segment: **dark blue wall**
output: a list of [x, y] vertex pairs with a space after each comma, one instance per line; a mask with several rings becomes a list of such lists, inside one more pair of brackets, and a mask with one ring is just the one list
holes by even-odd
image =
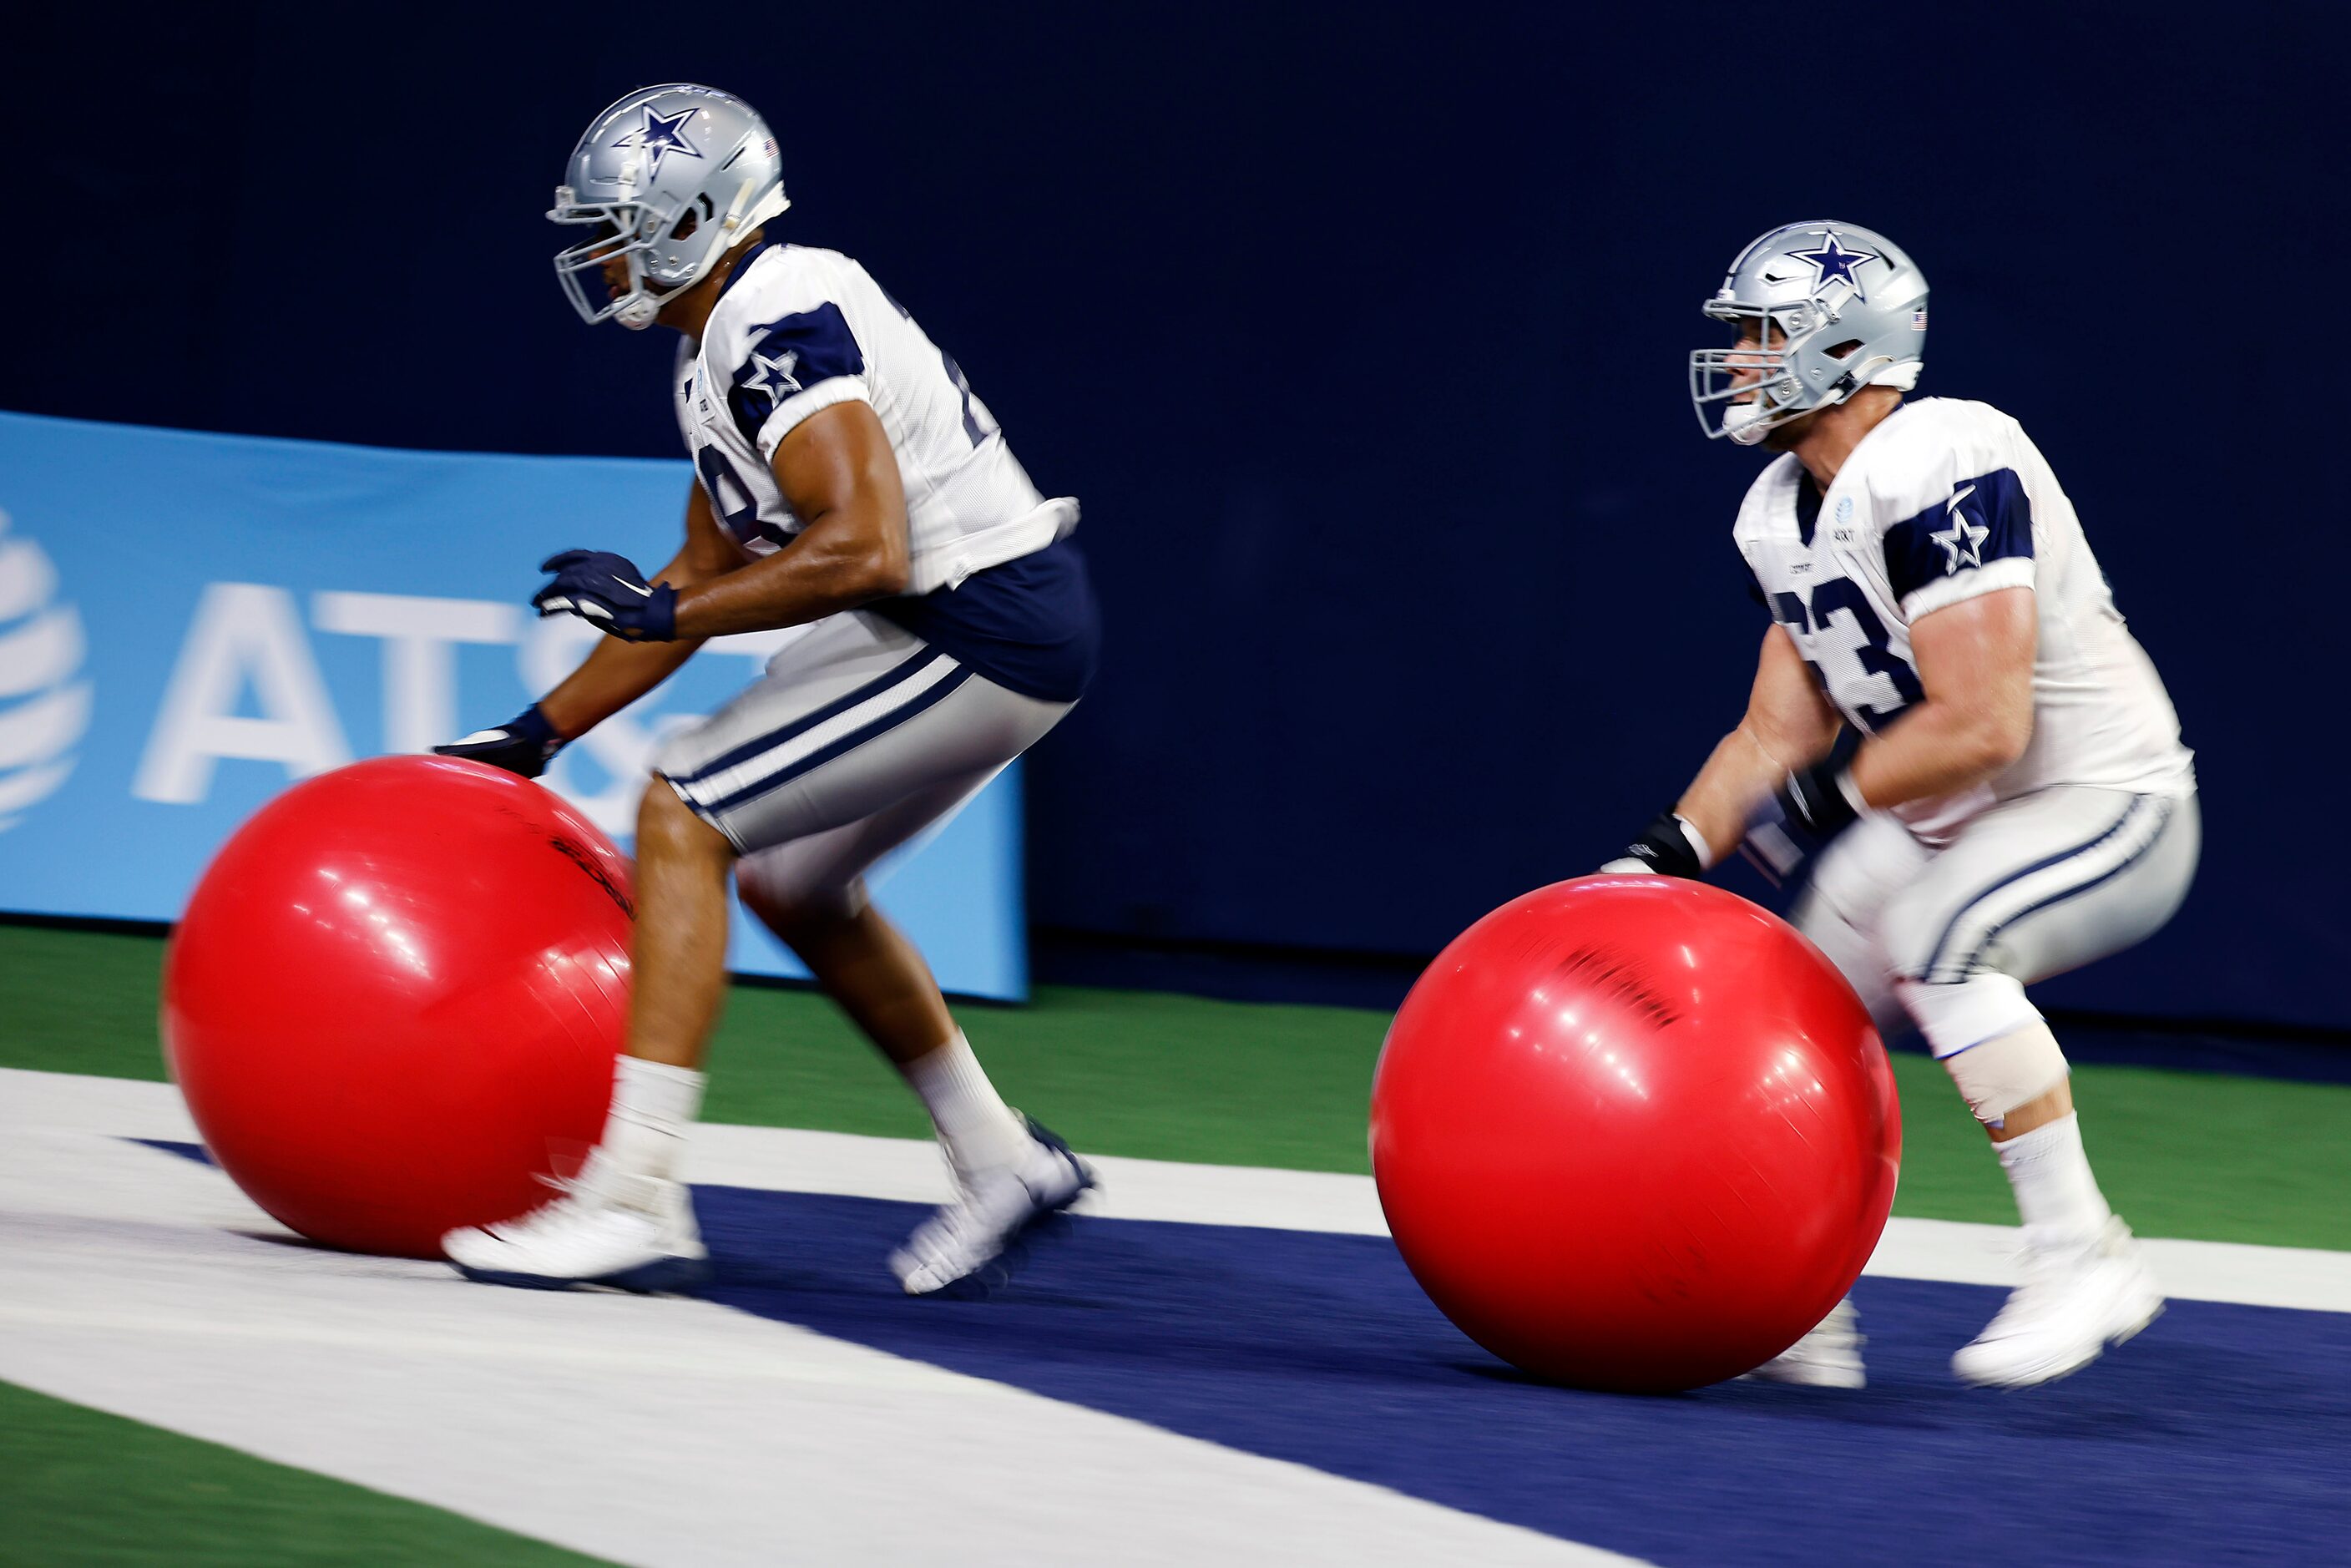
[[1046, 923], [1114, 935], [1424, 952], [1505, 896], [1593, 864], [1673, 794], [1740, 708], [1759, 630], [1726, 531], [1756, 456], [1702, 443], [1686, 402], [1683, 352], [1710, 337], [1696, 308], [1740, 245], [1773, 222], [1834, 214], [1892, 233], [1936, 286], [1928, 392], [1992, 400], [2025, 422], [2073, 494], [2133, 623], [2171, 681], [2206, 786], [2206, 868], [2187, 913], [2143, 951], [2050, 988], [2056, 1000], [2116, 1010], [2351, 1025], [2333, 979], [2351, 956], [2335, 769], [2341, 290], [2346, 225], [2342, 6], [1445, 7], [1364, 3], [1314, 7], [569, 6], [530, 24], [486, 8], [350, 29], [318, 7], [219, 6], [82, 32], [52, 17], [16, 54], [18, 180], [10, 287], [45, 295], [8, 327], [0, 404], [47, 413], [392, 444], [549, 452], [670, 453], [665, 337], [580, 327], [554, 287], [543, 207], [577, 128], [609, 98], [646, 80], [702, 78], [744, 92], [776, 123], [795, 202], [789, 234], [860, 256], [969, 370], [1040, 484], [1081, 495], [1112, 635], [1097, 695], [1035, 758], [1033, 913]]

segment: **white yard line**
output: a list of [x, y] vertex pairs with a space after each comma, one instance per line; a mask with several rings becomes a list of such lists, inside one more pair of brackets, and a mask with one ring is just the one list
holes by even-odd
[[[1387, 1233], [1374, 1186], [1368, 1177], [1341, 1174], [1192, 1164], [1090, 1155], [1103, 1178], [1103, 1191], [1087, 1201], [1086, 1211], [1112, 1218], [1374, 1235]], [[933, 1202], [944, 1197], [946, 1180], [935, 1147], [927, 1142], [789, 1129], [712, 1124], [696, 1130], [686, 1173], [695, 1183]], [[2168, 1293], [2174, 1298], [2351, 1312], [2351, 1252], [2150, 1238], [2147, 1244]], [[168, 1084], [0, 1070], [0, 1124], [114, 1131], [117, 1135], [193, 1140], [195, 1134], [177, 1094]], [[2011, 1227], [1898, 1218], [1891, 1221], [1866, 1270], [1870, 1275], [1990, 1285], [2014, 1283], [2018, 1232]]]
[[[1341, 1174], [1093, 1156], [1104, 1190], [1087, 1200], [1085, 1211], [1113, 1218], [1373, 1235], [1387, 1233], [1374, 1186], [1369, 1177]], [[935, 1147], [928, 1142], [789, 1129], [710, 1124], [696, 1130], [685, 1173], [695, 1183], [932, 1202], [945, 1197], [946, 1178]], [[2351, 1252], [2151, 1238], [2146, 1243], [2168, 1294], [2176, 1299], [2351, 1312]], [[193, 1140], [196, 1136], [175, 1091], [167, 1084], [0, 1070], [0, 1125], [72, 1127], [137, 1136]], [[2012, 1227], [1898, 1218], [1892, 1219], [1865, 1272], [1879, 1276], [1988, 1285], [2013, 1284], [2018, 1235]]]
[[[125, 1140], [193, 1135], [169, 1086], [0, 1071], [0, 1379], [428, 1503], [611, 1559], [650, 1564], [813, 1563], [1100, 1563], [1605, 1564], [1629, 1560], [1286, 1462], [1278, 1462], [701, 1301], [491, 1291], [457, 1281], [441, 1265], [351, 1257], [292, 1245], [216, 1171]], [[729, 1148], [772, 1148], [787, 1162], [853, 1155], [888, 1182], [919, 1181], [924, 1146], [730, 1129], [713, 1138], [707, 1180], [737, 1178]]]

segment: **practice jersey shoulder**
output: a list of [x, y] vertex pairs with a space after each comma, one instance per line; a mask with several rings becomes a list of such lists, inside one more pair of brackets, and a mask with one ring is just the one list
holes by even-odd
[[1935, 612], [2003, 588], [2034, 591], [2038, 626], [2032, 738], [2023, 757], [1987, 785], [1961, 796], [1910, 803], [1896, 811], [1923, 836], [1939, 836], [1991, 803], [2061, 784], [2178, 796], [2193, 790], [2193, 768], [2171, 703], [2153, 664], [2126, 629], [2074, 510], [2043, 457], [2014, 419], [1982, 402], [1932, 398], [1902, 404], [1864, 437], [1824, 493], [1815, 494], [1795, 455], [1785, 454], [1759, 475], [1740, 507], [1733, 535], [1763, 598], [1848, 722], [1867, 734], [1883, 730], [1924, 696], [1911, 653], [1911, 626]]
[[698, 341], [683, 345], [673, 386], [679, 424], [715, 514], [739, 548], [753, 557], [781, 549], [804, 526], [787, 506], [770, 468], [774, 454], [792, 429], [823, 409], [852, 400], [871, 405], [893, 444], [904, 486], [911, 542], [909, 594], [924, 594], [1044, 548], [1074, 528], [1079, 511], [1073, 497], [1045, 498], [1013, 455], [1000, 430], [957, 366], [854, 259], [827, 249], [772, 244], [756, 248], [736, 269]]

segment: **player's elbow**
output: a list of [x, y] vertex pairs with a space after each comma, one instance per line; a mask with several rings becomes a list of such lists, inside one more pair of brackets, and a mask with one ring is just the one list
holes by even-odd
[[867, 601], [896, 597], [905, 592], [911, 579], [911, 568], [907, 550], [882, 546], [867, 552], [862, 562], [858, 580], [861, 596]]
[[911, 576], [910, 549], [902, 528], [833, 527], [829, 524], [821, 528], [813, 525], [802, 535], [802, 545], [815, 545], [834, 598], [841, 607], [851, 607], [904, 593]]
[[1976, 771], [1989, 777], [2005, 770], [2022, 758], [2030, 745], [2032, 734], [2032, 712], [2029, 702], [2020, 706], [2011, 705], [1979, 713], [1964, 737]]

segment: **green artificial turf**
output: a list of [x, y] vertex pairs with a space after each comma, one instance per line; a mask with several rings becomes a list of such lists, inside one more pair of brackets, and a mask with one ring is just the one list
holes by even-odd
[[[1387, 1017], [1360, 1010], [1226, 1002], [1170, 994], [1042, 987], [1028, 1008], [962, 1007], [958, 1019], [1005, 1097], [1089, 1150], [1163, 1159], [1366, 1172], [1365, 1098]], [[928, 1135], [927, 1119], [891, 1071], [828, 1001], [813, 993], [737, 986], [713, 1050], [706, 1113], [711, 1119], [908, 1136]]]
[[[1006, 1095], [1088, 1150], [1164, 1159], [1366, 1172], [1365, 1096], [1387, 1017], [1364, 1010], [1220, 1002], [1176, 995], [1044, 987], [1029, 1008], [963, 1007], [960, 1019]], [[2079, 1068], [2074, 1081], [2087, 1144], [2109, 1197], [2142, 1234], [2351, 1249], [2351, 1086], [2095, 1065]], [[826, 1000], [810, 992], [737, 986], [714, 1046], [705, 1116], [720, 1121], [919, 1137], [928, 1127], [914, 1100]], [[160, 938], [0, 926], [0, 1065], [151, 1079], [163, 1077], [154, 1025]], [[1905, 1104], [1906, 1145], [1897, 1214], [2013, 1224], [2015, 1217], [1994, 1157], [1942, 1072], [1923, 1057], [1895, 1054]]]
[[61, 1568], [82, 1564], [215, 1564], [229, 1568], [299, 1564], [549, 1565], [601, 1562], [428, 1506], [63, 1401], [0, 1381], [0, 1563]]
[[157, 937], [79, 932], [33, 926], [0, 925], [0, 1066], [142, 1079], [164, 1078], [156, 1027], [162, 941]]

